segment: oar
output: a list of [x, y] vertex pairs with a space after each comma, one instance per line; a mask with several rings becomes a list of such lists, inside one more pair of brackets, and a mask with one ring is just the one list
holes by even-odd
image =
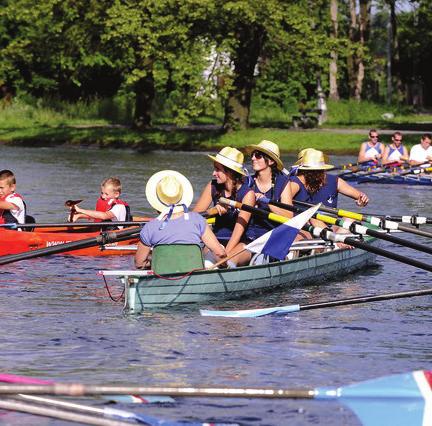
[[216, 386], [200, 387], [189, 386], [181, 387], [160, 387], [90, 386], [82, 384], [65, 384], [54, 386], [0, 386], [0, 393], [5, 394], [16, 393], [39, 394], [53, 394], [71, 396], [97, 395], [108, 393], [137, 393], [141, 394], [154, 393], [176, 396], [241, 398], [300, 399], [335, 400], [347, 405], [359, 418], [363, 425], [368, 426], [389, 425], [396, 426], [408, 425], [413, 426], [428, 425], [432, 422], [430, 407], [430, 403], [432, 396], [432, 371], [415, 371], [410, 373], [392, 375], [339, 387], [297, 388], [233, 388]]
[[139, 237], [140, 228], [133, 227], [135, 228], [116, 232], [111, 231], [109, 232], [104, 232], [97, 236], [89, 238], [66, 243], [50, 247], [35, 250], [17, 254], [1, 256], [0, 259], [0, 265], [3, 265], [23, 260], [49, 255], [72, 251], [100, 245], [105, 245], [109, 243], [113, 243], [135, 238]]
[[[51, 406], [63, 408], [78, 412], [96, 414], [115, 419], [126, 420], [131, 420], [135, 422], [152, 426], [204, 426], [209, 425], [208, 423], [196, 422], [180, 422], [157, 418], [157, 417], [132, 412], [124, 410], [115, 409], [110, 407], [99, 408], [82, 404], [74, 403], [62, 400], [37, 396], [36, 395], [20, 394], [19, 395], [22, 399], [40, 403]], [[228, 426], [228, 424], [211, 423], [215, 426]], [[239, 426], [237, 425], [231, 424], [230, 426]]]
[[423, 290], [417, 290], [377, 295], [360, 296], [352, 298], [342, 299], [309, 304], [301, 305], [297, 304], [284, 306], [272, 307], [256, 309], [228, 311], [219, 310], [199, 310], [202, 316], [234, 317], [241, 318], [259, 317], [271, 314], [285, 314], [307, 310], [319, 309], [324, 308], [351, 305], [371, 302], [403, 298], [417, 297], [432, 294], [432, 289], [427, 289]]
[[[367, 235], [390, 242], [420, 251], [425, 253], [432, 254], [432, 246], [423, 245], [391, 235], [382, 231], [379, 231], [363, 226], [359, 221], [349, 222], [317, 213], [313, 216], [317, 219], [321, 220], [327, 224], [336, 225], [344, 228], [355, 234]], [[305, 207], [297, 207], [283, 203], [272, 201], [268, 203], [277, 207], [295, 212], [300, 212], [307, 208]]]
[[[142, 396], [144, 395], [106, 395], [105, 398], [106, 400], [114, 402], [129, 403], [171, 403], [176, 402], [171, 398], [166, 396], [152, 395]], [[0, 382], [19, 384], [31, 384], [50, 385], [56, 382], [36, 378], [4, 373], [0, 373]]]
[[361, 166], [365, 164], [367, 164], [372, 160], [365, 160], [367, 161], [352, 163], [350, 163], [342, 165], [337, 166], [332, 170], [345, 170], [354, 167]]
[[[432, 272], [432, 265], [421, 262], [368, 244], [360, 241], [356, 238], [354, 238], [348, 234], [336, 233], [332, 232], [328, 229], [324, 229], [319, 227], [310, 226], [306, 226], [302, 228], [311, 233], [314, 237], [323, 239], [329, 241], [344, 243], [363, 250], [407, 264], [427, 271]], [[279, 223], [283, 223], [289, 219], [285, 217], [274, 213], [259, 209], [231, 200], [224, 199], [225, 203], [232, 206], [249, 212]]]
[[[432, 238], [432, 233], [412, 227], [390, 220], [384, 219], [380, 217], [362, 214], [341, 209], [337, 209], [331, 208], [325, 206], [321, 206], [320, 209], [322, 211], [334, 214], [340, 217], [344, 217], [352, 219], [369, 223], [372, 225], [388, 230], [398, 230], [426, 237]], [[298, 201], [294, 201], [295, 206], [296, 205], [308, 207], [312, 206], [312, 204], [304, 202]]]
[[139, 226], [151, 220], [153, 218], [145, 218], [145, 220], [135, 221], [128, 221], [120, 222], [122, 221], [106, 222], [75, 222], [73, 223], [69, 222], [61, 223], [34, 223], [18, 224], [14, 223], [0, 224], [0, 228], [5, 228], [14, 229], [21, 228], [19, 229], [34, 228], [50, 228], [57, 227], [74, 228], [91, 227], [98, 228], [116, 226]]

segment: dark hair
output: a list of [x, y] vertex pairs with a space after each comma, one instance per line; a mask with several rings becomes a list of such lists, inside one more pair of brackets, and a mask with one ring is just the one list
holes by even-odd
[[429, 133], [424, 133], [421, 138], [422, 140], [427, 139], [428, 139], [432, 140], [431, 134]]
[[310, 194], [314, 194], [320, 190], [324, 186], [326, 182], [326, 173], [322, 170], [299, 170], [297, 175], [303, 175], [305, 179], [305, 186], [307, 190]]
[[397, 131], [393, 133], [392, 137], [399, 136], [403, 137], [402, 136], [402, 133], [399, 131]]
[[370, 137], [372, 132], [378, 133], [379, 132], [375, 129], [370, 129], [369, 132], [369, 137]]
[[[232, 192], [231, 199], [236, 199], [237, 187], [237, 183], [242, 183], [243, 177], [241, 174], [229, 168], [228, 168], [221, 164], [222, 167], [225, 173], [229, 175], [233, 181], [234, 182]], [[218, 199], [223, 196], [224, 185], [216, 185], [216, 195], [217, 199]]]

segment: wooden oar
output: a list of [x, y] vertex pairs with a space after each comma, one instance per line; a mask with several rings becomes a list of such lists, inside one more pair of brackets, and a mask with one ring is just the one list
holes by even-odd
[[[348, 230], [354, 234], [367, 235], [390, 242], [420, 251], [425, 253], [432, 254], [432, 246], [421, 245], [421, 244], [400, 238], [394, 236], [382, 231], [379, 231], [363, 226], [360, 222], [356, 221], [352, 222], [338, 219], [317, 213], [313, 217], [328, 224], [336, 225]], [[270, 201], [269, 204], [277, 207], [295, 212], [299, 212], [304, 211], [307, 207], [302, 208], [274, 201]]]
[[[325, 206], [321, 206], [319, 210], [337, 215], [337, 216], [349, 218], [355, 220], [362, 221], [387, 230], [398, 230], [422, 236], [432, 238], [432, 233], [412, 227], [390, 220], [384, 219], [380, 217], [362, 214], [341, 209], [337, 209], [331, 208]], [[298, 201], [294, 201], [295, 206], [296, 205], [308, 207], [312, 206], [312, 204], [304, 202]]]
[[[336, 233], [332, 232], [328, 229], [311, 226], [306, 226], [302, 228], [311, 233], [314, 237], [323, 239], [329, 241], [344, 243], [360, 249], [410, 265], [427, 271], [432, 272], [432, 265], [409, 258], [368, 244], [360, 241], [356, 238], [354, 238], [348, 234]], [[227, 204], [279, 223], [283, 223], [290, 219], [274, 213], [259, 209], [237, 202], [231, 200], [227, 200]]]
[[432, 415], [429, 406], [432, 396], [432, 371], [415, 371], [410, 373], [391, 375], [338, 387], [295, 388], [233, 387], [208, 386], [202, 387], [191, 386], [175, 387], [164, 386], [156, 387], [140, 386], [136, 387], [124, 386], [90, 386], [82, 384], [66, 384], [55, 386], [13, 386], [0, 386], [0, 393], [54, 394], [69, 396], [99, 395], [109, 393], [138, 393], [142, 394], [155, 393], [173, 396], [194, 397], [253, 398], [280, 399], [309, 399], [337, 401], [349, 407], [357, 415], [364, 426], [391, 425], [403, 425], [418, 426], [430, 424]]
[[202, 316], [232, 317], [239, 318], [253, 318], [273, 314], [282, 315], [300, 311], [350, 305], [394, 299], [415, 297], [428, 295], [432, 295], [432, 289], [426, 289], [422, 290], [417, 290], [377, 295], [368, 295], [351, 298], [328, 301], [302, 305], [298, 304], [282, 306], [244, 310], [225, 311], [221, 310], [199, 310]]
[[111, 231], [109, 232], [104, 232], [97, 236], [67, 243], [17, 254], [2, 256], [0, 258], [0, 265], [3, 265], [23, 260], [28, 259], [71, 251], [102, 245], [126, 240], [136, 238], [139, 236], [140, 228], [134, 227], [134, 228], [116, 232]]
[[365, 160], [367, 161], [352, 163], [350, 163], [342, 165], [337, 166], [332, 170], [344, 170], [349, 169], [353, 167], [356, 167], [364, 165], [369, 163], [372, 160]]

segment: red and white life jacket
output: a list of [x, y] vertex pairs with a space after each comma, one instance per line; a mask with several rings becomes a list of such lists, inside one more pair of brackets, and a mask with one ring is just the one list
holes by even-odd
[[[11, 223], [18, 223], [18, 221], [16, 217], [12, 215], [11, 211], [7, 209], [0, 209], [0, 224]], [[13, 193], [3, 197], [0, 197], [0, 201], [4, 201], [13, 203], [13, 201], [9, 199], [10, 200], [6, 200], [8, 197], [11, 198], [15, 197], [19, 198], [23, 201], [24, 209], [24, 213], [23, 217], [25, 218], [26, 214], [26, 205], [23, 198], [20, 194], [16, 193]]]
[[[128, 203], [120, 199], [109, 198], [105, 200], [100, 197], [99, 197], [96, 203], [96, 211], [105, 212], [111, 210], [113, 206], [117, 204], [124, 205], [126, 209], [126, 217], [125, 221], [132, 221], [132, 216], [130, 212], [130, 207]], [[98, 219], [94, 219], [95, 222], [99, 222], [103, 220]]]

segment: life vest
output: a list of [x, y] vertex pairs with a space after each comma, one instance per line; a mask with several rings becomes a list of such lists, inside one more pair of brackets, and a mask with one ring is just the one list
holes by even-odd
[[[17, 223], [19, 223], [16, 217], [12, 215], [11, 211], [7, 209], [0, 209], [0, 224], [13, 223], [19, 224]], [[26, 217], [26, 205], [23, 198], [20, 194], [16, 193], [14, 193], [0, 198], [0, 201], [6, 201], [7, 197], [11, 196], [12, 195], [19, 198], [23, 201], [24, 209], [24, 217]], [[8, 200], [7, 202], [13, 202], [9, 200]]]
[[299, 190], [295, 196], [294, 195], [294, 200], [299, 201], [315, 204], [321, 203], [327, 207], [336, 208], [338, 200], [338, 192], [337, 188], [338, 184], [338, 176], [326, 174], [326, 184], [313, 194], [309, 193], [304, 185], [300, 179], [296, 176], [292, 176], [291, 180], [299, 185]]
[[[125, 221], [132, 221], [132, 216], [130, 211], [130, 207], [127, 202], [123, 201], [124, 200], [111, 198], [105, 200], [100, 197], [99, 197], [96, 203], [96, 211], [105, 212], [107, 212], [112, 209], [113, 206], [117, 204], [124, 205], [126, 209], [126, 216]], [[95, 222], [100, 222], [103, 220], [98, 219], [94, 219]], [[107, 220], [105, 221], [109, 221], [111, 220]]]
[[[270, 230], [275, 228], [278, 224], [265, 218], [263, 218], [257, 215], [253, 215], [251, 218], [249, 228], [248, 227], [249, 233], [254, 240]], [[274, 184], [267, 192], [263, 193], [264, 197], [271, 201], [280, 202], [282, 193], [289, 181], [289, 177], [285, 174], [280, 172], [276, 174]], [[251, 186], [255, 193], [262, 193], [259, 189], [254, 178], [252, 186]], [[260, 209], [270, 212], [270, 209], [267, 203], [259, 204]]]
[[[232, 207], [225, 206], [227, 209], [227, 213], [221, 216], [217, 214], [213, 227], [213, 231], [217, 238], [222, 241], [228, 241], [231, 237], [239, 212], [239, 210]], [[211, 194], [213, 205], [217, 204], [220, 196], [220, 192], [223, 192], [224, 186], [222, 185], [218, 185], [216, 181], [211, 181]], [[246, 181], [245, 181], [236, 193], [235, 201], [241, 202], [247, 193], [252, 190]], [[251, 238], [248, 227], [246, 230], [245, 235], [247, 238]], [[233, 199], [232, 195], [229, 199]]]

